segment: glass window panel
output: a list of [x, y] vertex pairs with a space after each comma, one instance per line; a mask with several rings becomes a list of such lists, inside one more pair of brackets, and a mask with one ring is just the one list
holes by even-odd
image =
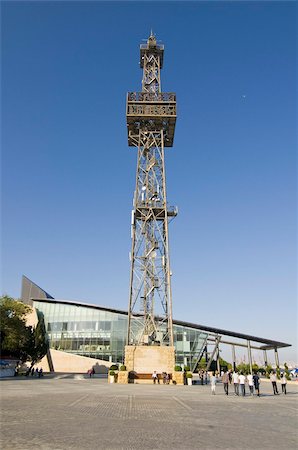
[[177, 333], [176, 336], [176, 340], [177, 342], [182, 341], [183, 341], [183, 333]]
[[190, 343], [186, 341], [184, 341], [183, 344], [183, 349], [185, 352], [189, 352], [190, 350]]
[[75, 339], [72, 340], [71, 349], [74, 351], [78, 350], [78, 341]]
[[104, 311], [100, 311], [100, 321], [105, 321], [106, 319], [106, 312]]
[[104, 324], [104, 329], [108, 331], [111, 330], [111, 321], [106, 321]]
[[177, 342], [176, 342], [175, 346], [178, 352], [179, 351], [183, 351], [183, 341], [179, 341]]
[[91, 319], [93, 315], [93, 308], [86, 308], [86, 317], [88, 317], [88, 319]]

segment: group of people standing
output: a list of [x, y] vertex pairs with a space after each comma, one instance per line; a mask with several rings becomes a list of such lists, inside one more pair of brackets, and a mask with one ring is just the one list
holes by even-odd
[[[235, 371], [224, 371], [221, 378], [224, 388], [225, 395], [229, 395], [229, 387], [233, 382], [234, 388], [234, 395], [239, 396], [239, 395], [244, 396], [246, 395], [246, 382], [248, 385], [249, 393], [252, 397], [255, 392], [257, 396], [260, 396], [260, 378], [257, 372], [255, 372], [252, 374], [245, 375], [244, 373]], [[275, 372], [272, 372], [270, 376], [270, 380], [272, 384], [274, 396], [278, 394], [277, 383], [277, 376]], [[216, 387], [217, 379], [215, 372], [214, 371], [210, 378], [211, 391], [214, 396]], [[286, 387], [287, 381], [285, 373], [282, 373], [281, 380], [282, 392], [286, 395]]]
[[[275, 372], [273, 370], [270, 375], [270, 382], [271, 380], [274, 395], [278, 395], [279, 394], [277, 386], [277, 376]], [[286, 391], [287, 380], [286, 375], [284, 372], [281, 376], [280, 380], [282, 389], [282, 393], [286, 395], [287, 392]]]
[[[170, 378], [171, 380], [170, 374], [169, 374], [166, 372], [162, 372], [161, 377], [162, 375], [163, 384], [170, 384]], [[160, 379], [158, 374], [155, 370], [152, 375], [152, 379], [154, 384], [156, 384], [156, 381], [159, 385], [160, 383]]]
[[43, 375], [43, 370], [41, 367], [40, 369], [38, 368], [35, 369], [34, 367], [30, 368], [32, 369], [28, 368], [25, 375], [27, 376], [31, 375], [32, 377], [35, 376], [39, 378], [41, 378]]
[[[234, 395], [239, 396], [239, 395], [246, 396], [246, 382], [248, 385], [250, 395], [254, 395], [254, 390], [259, 397], [260, 395], [260, 378], [257, 373], [245, 375], [242, 372], [238, 373], [237, 371], [231, 372], [233, 371], [225, 371], [222, 375], [222, 382], [224, 387], [224, 391], [227, 396], [229, 393], [229, 387], [233, 382], [234, 388]], [[215, 388], [217, 380], [215, 373], [210, 377], [211, 391], [214, 396], [215, 393]]]
[[256, 371], [252, 374], [245, 375], [241, 372], [239, 373], [235, 371], [234, 371], [232, 375], [232, 379], [234, 386], [234, 394], [238, 396], [240, 395], [245, 396], [246, 394], [246, 382], [247, 382], [249, 390], [249, 395], [254, 395], [254, 391], [256, 392], [257, 396], [260, 396], [260, 378]]

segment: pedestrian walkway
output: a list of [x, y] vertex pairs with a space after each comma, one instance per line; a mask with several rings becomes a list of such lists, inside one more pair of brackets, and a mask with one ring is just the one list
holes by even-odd
[[85, 449], [124, 450], [175, 449], [184, 450], [200, 448], [201, 450], [228, 449], [279, 449], [295, 450], [298, 445], [296, 428], [298, 389], [297, 385], [289, 385], [287, 395], [274, 396], [270, 383], [261, 383], [261, 398], [254, 396], [236, 397], [232, 395], [226, 396], [222, 385], [218, 384], [216, 395], [212, 397], [209, 385], [180, 386], [168, 385], [127, 385], [109, 384], [106, 379], [86, 378], [82, 373], [69, 377], [34, 379], [23, 377], [0, 381], [2, 407], [2, 439], [1, 448], [22, 450], [37, 449], [52, 450]]

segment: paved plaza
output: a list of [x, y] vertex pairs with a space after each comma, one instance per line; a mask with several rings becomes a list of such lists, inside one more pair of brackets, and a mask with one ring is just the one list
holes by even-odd
[[298, 449], [297, 430], [297, 413], [298, 385], [288, 385], [288, 395], [273, 396], [270, 382], [261, 382], [261, 397], [237, 397], [224, 395], [222, 385], [218, 383], [216, 395], [211, 397], [210, 386], [119, 385], [108, 384], [106, 379], [89, 379], [81, 375], [65, 375], [32, 379], [25, 377], [1, 380], [1, 449], [38, 449], [42, 450], [87, 449], [121, 449], [125, 450], [142, 449], [266, 449]]

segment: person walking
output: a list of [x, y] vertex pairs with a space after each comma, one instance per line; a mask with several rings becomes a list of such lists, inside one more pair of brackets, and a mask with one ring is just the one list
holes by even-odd
[[205, 372], [201, 369], [199, 372], [199, 376], [201, 385], [203, 385], [204, 373]]
[[245, 383], [246, 379], [245, 375], [241, 372], [241, 374], [239, 376], [239, 383], [241, 391], [242, 396], [245, 396]]
[[227, 371], [225, 371], [222, 376], [222, 382], [224, 386], [224, 390], [226, 395], [228, 395], [229, 378], [229, 375]]
[[286, 389], [287, 381], [285, 373], [283, 373], [281, 377], [281, 381], [282, 393], [284, 393], [286, 396]]
[[252, 396], [253, 396], [254, 391], [254, 387], [253, 376], [252, 374], [248, 374], [247, 377], [248, 384], [251, 397]]
[[260, 378], [256, 371], [253, 376], [253, 380], [255, 391], [257, 392], [257, 396], [261, 397], [260, 396], [260, 391], [259, 387], [260, 383]]
[[216, 383], [216, 379], [215, 372], [213, 372], [210, 378], [211, 390], [212, 395], [215, 395]]
[[32, 367], [31, 371], [31, 375], [33, 378], [35, 370], [34, 367]]
[[228, 370], [229, 383], [231, 386], [232, 382], [232, 371], [230, 370]]
[[272, 384], [273, 390], [274, 395], [278, 395], [277, 382], [277, 377], [275, 372], [273, 372], [275, 371], [271, 372], [270, 376], [270, 380]]
[[232, 375], [233, 382], [234, 386], [234, 392], [236, 396], [239, 396], [239, 376], [238, 372], [234, 371]]

